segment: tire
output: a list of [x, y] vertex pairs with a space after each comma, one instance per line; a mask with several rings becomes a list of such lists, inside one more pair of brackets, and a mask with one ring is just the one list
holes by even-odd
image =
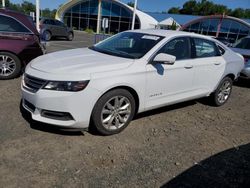
[[126, 128], [133, 118], [133, 117], [135, 113], [135, 102], [134, 98], [130, 92], [124, 89], [116, 89], [108, 92], [101, 97], [97, 102], [93, 110], [91, 118], [91, 122], [92, 122], [94, 127], [97, 131], [103, 135], [111, 135], [119, 133]]
[[68, 41], [72, 41], [74, 38], [74, 34], [71, 32], [69, 32], [67, 38]]
[[52, 37], [52, 35], [50, 31], [46, 30], [43, 32], [43, 39], [46, 41], [50, 41]]
[[21, 63], [21, 62], [17, 56], [11, 53], [7, 52], [0, 52], [0, 80], [4, 80], [11, 79], [15, 78], [20, 75], [22, 66]]
[[231, 78], [227, 77], [225, 77], [220, 83], [215, 91], [211, 96], [211, 100], [213, 105], [216, 106], [221, 106], [225, 104], [228, 100], [230, 96], [231, 95], [233, 82]]

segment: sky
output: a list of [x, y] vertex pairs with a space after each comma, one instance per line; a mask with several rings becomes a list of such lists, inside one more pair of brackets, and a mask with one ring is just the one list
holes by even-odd
[[[148, 12], [156, 12], [167, 11], [169, 8], [174, 7], [182, 7], [182, 5], [188, 0], [138, 0], [138, 7], [142, 10]], [[247, 9], [245, 8], [250, 8], [250, 0], [212, 0], [214, 3], [226, 5], [227, 7], [232, 9], [237, 8], [242, 8]], [[47, 8], [53, 9], [57, 9], [60, 4], [64, 4], [68, 0], [40, 0], [42, 9]], [[10, 2], [15, 3], [20, 3], [24, 0], [10, 0]], [[134, 2], [134, 0], [120, 0], [125, 3], [130, 2]], [[34, 3], [35, 3], [35, 0], [27, 0]]]

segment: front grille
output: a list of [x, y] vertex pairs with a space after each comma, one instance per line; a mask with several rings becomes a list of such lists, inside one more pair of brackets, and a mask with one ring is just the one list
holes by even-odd
[[24, 76], [23, 83], [23, 87], [29, 91], [35, 93], [45, 85], [47, 81], [42, 79], [37, 78], [26, 74]]

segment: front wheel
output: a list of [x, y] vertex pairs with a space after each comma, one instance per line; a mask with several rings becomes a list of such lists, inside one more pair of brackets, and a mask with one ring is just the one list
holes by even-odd
[[231, 95], [233, 82], [231, 78], [227, 77], [225, 77], [220, 83], [217, 88], [216, 90], [211, 96], [212, 101], [215, 106], [220, 106], [226, 103], [228, 100], [230, 96]]
[[11, 79], [16, 77], [20, 74], [21, 70], [21, 62], [17, 56], [13, 54], [6, 52], [0, 52], [0, 80], [4, 80]]
[[99, 133], [103, 134], [104, 135], [111, 135], [116, 134], [120, 132], [126, 128], [132, 119], [135, 113], [135, 102], [134, 98], [131, 93], [124, 89], [115, 89], [103, 95], [97, 102], [93, 110], [91, 119], [92, 119], [93, 124]]

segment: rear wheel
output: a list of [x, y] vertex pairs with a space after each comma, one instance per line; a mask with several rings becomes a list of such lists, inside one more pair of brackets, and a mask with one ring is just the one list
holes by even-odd
[[220, 106], [226, 103], [228, 100], [231, 94], [232, 90], [232, 84], [233, 82], [231, 78], [227, 77], [225, 77], [220, 83], [218, 86], [216, 90], [211, 96], [212, 101], [215, 106]]
[[2, 80], [11, 79], [16, 77], [20, 74], [21, 70], [21, 63], [19, 59], [16, 55], [6, 52], [0, 52], [0, 79]]
[[94, 125], [98, 132], [104, 135], [111, 135], [116, 134], [120, 132], [126, 128], [132, 119], [135, 113], [135, 101], [131, 93], [126, 90], [122, 89], [115, 89], [103, 95], [97, 102], [92, 113], [92, 121]]

